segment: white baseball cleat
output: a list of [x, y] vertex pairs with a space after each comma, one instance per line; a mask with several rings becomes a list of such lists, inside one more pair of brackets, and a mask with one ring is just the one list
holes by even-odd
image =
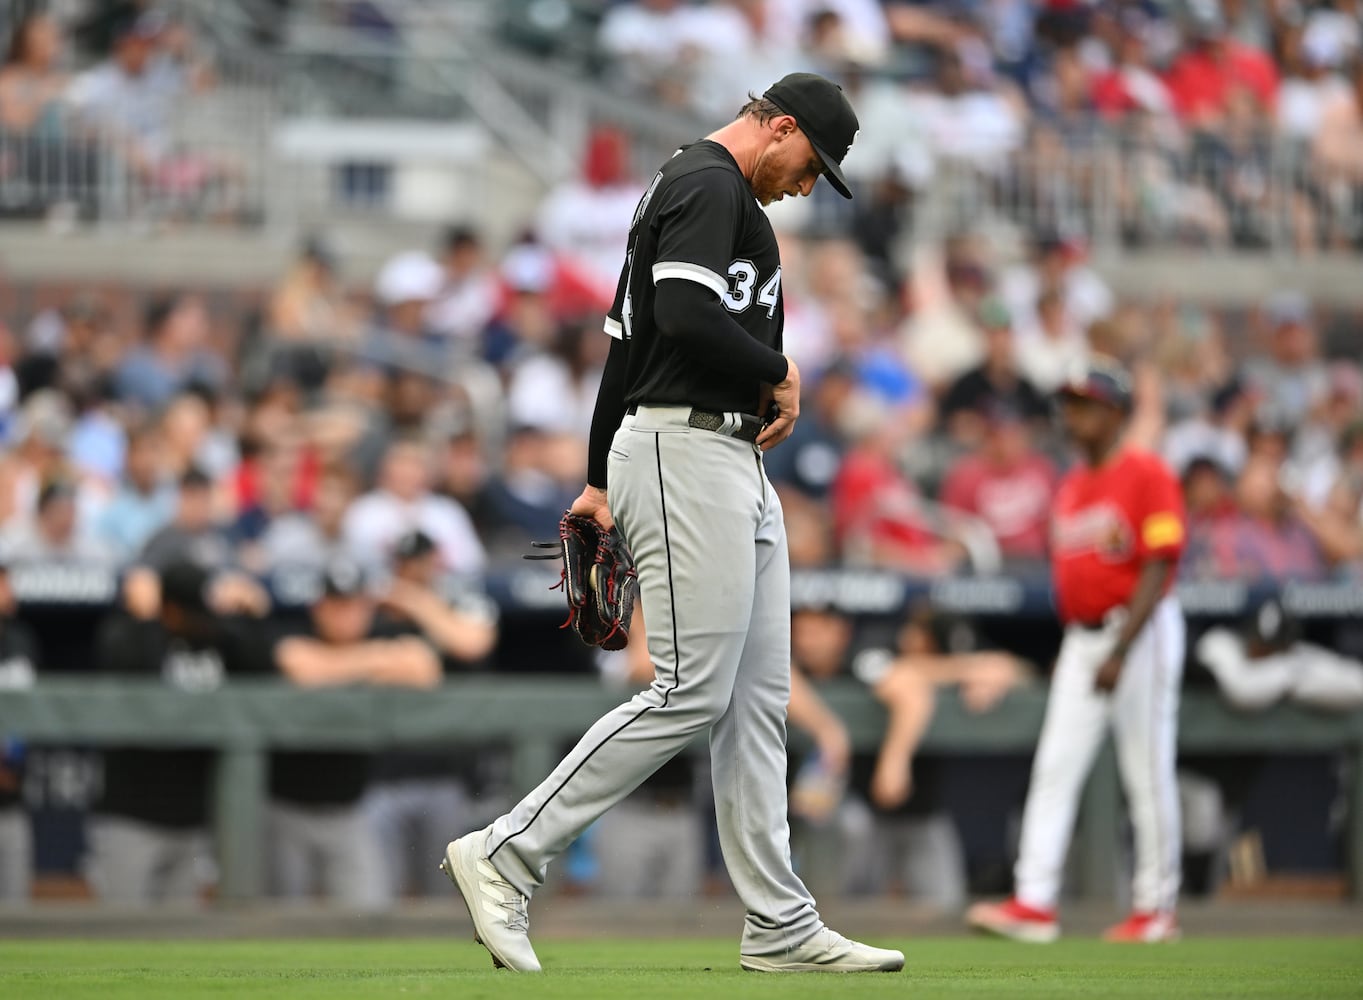
[[768, 972], [820, 972], [827, 973], [896, 972], [903, 969], [906, 957], [899, 951], [877, 948], [848, 939], [825, 926], [801, 945], [784, 954], [767, 956], [740, 955], [740, 966], [747, 971]]
[[541, 967], [528, 936], [528, 898], [503, 878], [486, 856], [486, 845], [491, 826], [448, 843], [440, 868], [459, 890], [474, 926], [474, 940], [488, 950], [496, 967], [518, 972], [540, 972]]

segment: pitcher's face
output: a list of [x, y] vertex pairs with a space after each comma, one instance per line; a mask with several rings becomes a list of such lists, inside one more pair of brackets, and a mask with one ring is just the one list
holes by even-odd
[[759, 157], [751, 181], [751, 187], [759, 203], [766, 206], [787, 196], [795, 197], [809, 195], [824, 170], [823, 164], [806, 136], [794, 123], [794, 119], [788, 115], [769, 123], [777, 127], [772, 141]]

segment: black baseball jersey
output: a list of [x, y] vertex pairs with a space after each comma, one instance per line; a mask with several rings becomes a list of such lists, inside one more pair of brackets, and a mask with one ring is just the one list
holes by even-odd
[[783, 311], [779, 249], [771, 225], [731, 154], [717, 142], [704, 140], [680, 149], [658, 172], [637, 207], [628, 240], [627, 254], [614, 302], [605, 325], [606, 332], [629, 343], [624, 402], [628, 405], [687, 405], [717, 411], [756, 412], [760, 387], [756, 381], [727, 370], [723, 356], [706, 363], [688, 354], [659, 331], [654, 319], [655, 284], [664, 279], [691, 280], [713, 290], [746, 333], [777, 352], [782, 350]]

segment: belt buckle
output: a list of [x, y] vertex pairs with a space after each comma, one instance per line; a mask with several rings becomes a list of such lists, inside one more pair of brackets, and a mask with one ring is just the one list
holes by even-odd
[[724, 414], [693, 408], [688, 417], [688, 425], [693, 428], [717, 432], [721, 432], [725, 422]]

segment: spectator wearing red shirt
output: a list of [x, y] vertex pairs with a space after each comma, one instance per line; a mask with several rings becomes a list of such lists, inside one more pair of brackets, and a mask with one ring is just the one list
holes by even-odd
[[949, 470], [942, 490], [941, 501], [948, 506], [979, 517], [993, 530], [1005, 560], [1042, 560], [1046, 556], [1050, 508], [1056, 485], [1056, 471], [1051, 461], [1034, 450], [1020, 414], [1002, 407], [994, 407], [988, 414], [989, 428], [980, 451], [963, 456]]
[[845, 559], [925, 575], [949, 572], [961, 561], [965, 551], [956, 542], [945, 540], [933, 531], [933, 520], [914, 484], [902, 473], [895, 461], [898, 436], [885, 428], [879, 419], [863, 420], [864, 430], [843, 463], [830, 491], [836, 541]]
[[1272, 114], [1278, 87], [1278, 73], [1268, 54], [1229, 37], [1218, 5], [1210, 0], [1196, 0], [1189, 9], [1189, 45], [1178, 57], [1166, 73], [1165, 80], [1171, 93], [1175, 112], [1184, 122], [1201, 129], [1215, 129], [1227, 111], [1233, 91], [1247, 89], [1264, 115]]
[[1107, 120], [1119, 120], [1131, 114], [1140, 113], [1163, 115], [1172, 112], [1172, 97], [1165, 83], [1149, 64], [1146, 42], [1148, 20], [1136, 10], [1127, 10], [1121, 16], [1114, 67], [1095, 76], [1092, 84], [1091, 98], [1096, 111]]
[[1190, 534], [1236, 515], [1235, 499], [1231, 491], [1231, 477], [1223, 466], [1213, 457], [1201, 455], [1191, 460], [1183, 472], [1181, 482]]
[[1326, 562], [1319, 543], [1308, 526], [1293, 510], [1292, 502], [1279, 485], [1279, 464], [1268, 458], [1250, 458], [1236, 483], [1237, 514], [1219, 519], [1191, 539], [1188, 554], [1189, 572], [1204, 578], [1233, 579], [1249, 582], [1286, 579], [1319, 580], [1326, 575]]

